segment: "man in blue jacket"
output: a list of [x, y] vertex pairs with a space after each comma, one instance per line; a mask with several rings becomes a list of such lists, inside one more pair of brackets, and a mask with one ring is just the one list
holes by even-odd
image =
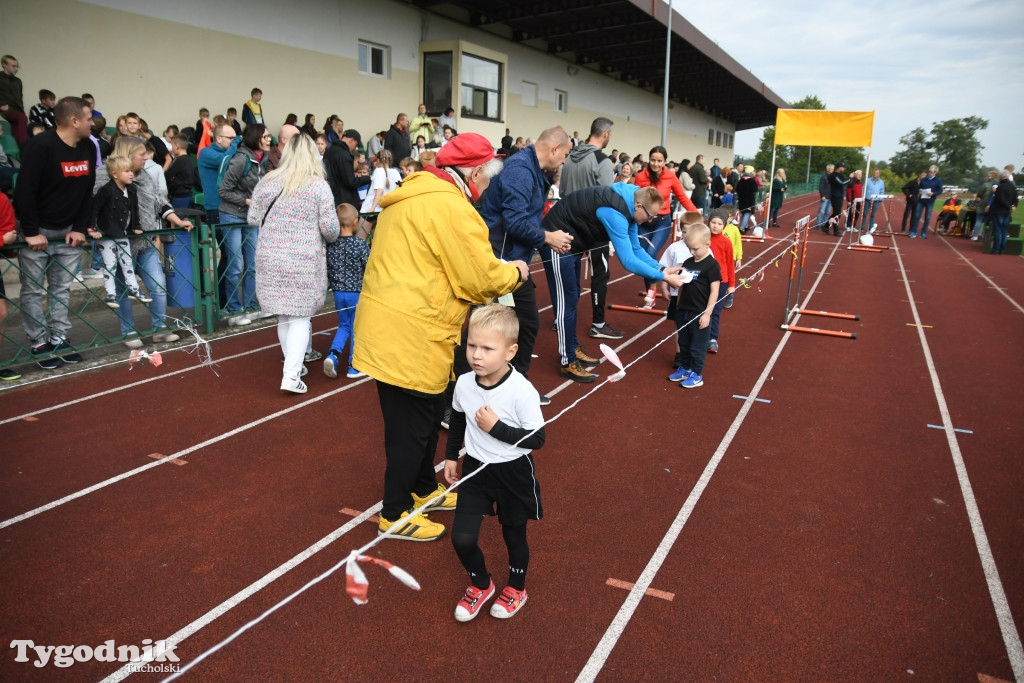
[[[215, 225], [220, 223], [219, 210], [221, 199], [219, 195], [217, 182], [222, 161], [232, 157], [242, 139], [240, 135], [236, 136], [234, 128], [228, 124], [223, 124], [213, 129], [213, 143], [201, 150], [197, 158], [198, 172], [203, 193], [207, 225]], [[217, 270], [217, 277], [221, 302], [227, 302], [226, 282], [227, 260], [227, 250], [222, 248]]]
[[[534, 145], [525, 148], [519, 153], [506, 159], [503, 169], [491, 182], [484, 198], [480, 213], [489, 229], [489, 238], [495, 256], [506, 261], [522, 260], [529, 263], [535, 251], [546, 246], [567, 251], [572, 237], [562, 230], [548, 232], [542, 226], [543, 211], [551, 183], [550, 176], [560, 168], [571, 148], [571, 141], [567, 133], [560, 126], [543, 131]], [[536, 285], [531, 277], [512, 294], [519, 325], [518, 350], [511, 364], [525, 377], [529, 370], [540, 322], [536, 296]]]
[[935, 199], [943, 192], [943, 183], [937, 175], [937, 165], [932, 165], [929, 169], [927, 176], [920, 180], [918, 191], [918, 196], [911, 222], [909, 237], [916, 238], [918, 234], [917, 228], [919, 216], [923, 213], [923, 220], [920, 231], [921, 238], [927, 239], [928, 223]]
[[233, 155], [241, 141], [241, 136], [236, 136], [233, 128], [227, 124], [223, 124], [215, 129], [213, 143], [201, 151], [198, 156], [198, 171], [204, 196], [204, 206], [209, 224], [219, 224], [219, 212], [220, 200], [217, 184], [217, 180], [222, 160]]
[[579, 295], [579, 254], [610, 241], [621, 264], [632, 273], [656, 281], [664, 281], [677, 288], [684, 284], [678, 267], [665, 269], [641, 247], [638, 238], [638, 223], [648, 223], [656, 219], [664, 201], [655, 188], [616, 183], [608, 187], [591, 187], [578, 190], [556, 204], [545, 217], [542, 224], [545, 230], [569, 233], [571, 237], [571, 253], [561, 250], [565, 243], [541, 250], [556, 317], [556, 326], [561, 367], [560, 375], [577, 382], [590, 383], [598, 377], [584, 366], [596, 366], [598, 361], [591, 362], [579, 356], [576, 332], [576, 311]]
[[[867, 204], [863, 213], [863, 219], [860, 227], [863, 232], [865, 230], [870, 231], [875, 221], [875, 214], [878, 207], [883, 200], [878, 198], [885, 194], [885, 188], [884, 181], [880, 178], [881, 173], [880, 169], [874, 169], [872, 177], [866, 181], [864, 192], [864, 199]], [[869, 205], [870, 210], [866, 209]]]

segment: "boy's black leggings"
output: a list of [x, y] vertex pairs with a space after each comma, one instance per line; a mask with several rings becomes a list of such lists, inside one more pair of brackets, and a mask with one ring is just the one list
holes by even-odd
[[[479, 589], [487, 589], [490, 579], [483, 554], [478, 544], [480, 527], [483, 520], [483, 515], [460, 513], [456, 512], [451, 535], [453, 546], [463, 565], [469, 574], [472, 584]], [[526, 572], [529, 561], [529, 550], [526, 534], [526, 524], [519, 526], [502, 526], [502, 532], [509, 554], [509, 574], [508, 585], [517, 590], [524, 590]]]

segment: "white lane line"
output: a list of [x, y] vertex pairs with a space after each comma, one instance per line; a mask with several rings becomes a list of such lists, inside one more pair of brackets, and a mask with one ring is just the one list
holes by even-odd
[[[210, 610], [198, 619], [192, 622], [165, 639], [168, 645], [175, 646], [211, 623], [303, 562], [327, 547], [332, 543], [381, 510], [383, 501], [379, 501], [362, 513], [315, 543], [280, 566]], [[103, 679], [103, 683], [121, 681], [133, 673], [130, 664], [125, 666]], [[661, 322], [658, 321], [614, 349], [619, 352], [655, 328]], [[574, 382], [568, 380], [551, 393], [556, 393]], [[443, 466], [443, 461], [435, 466], [435, 472], [439, 471]]]
[[[941, 386], [927, 340], [909, 284], [905, 284], [908, 298], [935, 395], [960, 488], [988, 588], [1015, 680], [1024, 682], [1024, 651], [986, 534], [949, 411]], [[902, 255], [897, 245], [896, 254], [901, 267], [903, 266]]]
[[1024, 314], [1024, 307], [1008, 295], [1005, 289], [998, 286], [989, 276], [984, 273], [969, 259], [963, 254], [948, 240], [943, 240], [947, 245], [952, 250], [968, 265], [976, 271], [978, 277], [983, 278], [991, 287], [997, 291], [1012, 305], [1020, 312]]
[[[165, 373], [157, 376], [125, 384], [55, 405], [1, 420], [0, 425], [6, 424], [67, 407], [90, 400], [129, 389], [152, 382], [163, 380], [183, 373], [206, 369], [204, 365], [197, 365]], [[273, 348], [280, 348], [279, 342], [216, 359], [216, 363], [225, 362]], [[338, 328], [336, 326], [323, 331], [313, 333], [313, 336], [328, 334]], [[184, 351], [189, 346], [181, 346], [162, 352], [166, 355], [167, 351]], [[211, 340], [215, 342], [242, 335], [241, 334], [231, 335]], [[246, 333], [257, 332], [271, 328], [267, 327], [251, 331]], [[99, 367], [85, 369], [89, 371], [102, 369]]]
[[[786, 331], [759, 377], [689, 495], [622, 605], [576, 679], [577, 683], [592, 682], [597, 677], [639, 605], [641, 599], [649, 588], [680, 534], [748, 413], [755, 402], [765, 382], [770, 376], [776, 362], [793, 332]], [[837, 252], [840, 243], [836, 242], [825, 264], [809, 291], [804, 304], [801, 308], [805, 308], [821, 280], [827, 265]], [[800, 319], [798, 314], [794, 319], [794, 323]]]
[[301, 402], [243, 425], [202, 442], [142, 466], [115, 476], [9, 519], [0, 522], [0, 529], [6, 528], [94, 492], [179, 458], [263, 424], [269, 421], [293, 412], [368, 382], [371, 378], [367, 377], [316, 397]]
[[[166, 639], [167, 646], [176, 646], [288, 572], [325, 548], [379, 511], [383, 505], [379, 502], [270, 572], [173, 634]], [[138, 665], [129, 663], [103, 679], [103, 683], [121, 681], [133, 673], [133, 667]], [[435, 469], [443, 466], [442, 462]]]

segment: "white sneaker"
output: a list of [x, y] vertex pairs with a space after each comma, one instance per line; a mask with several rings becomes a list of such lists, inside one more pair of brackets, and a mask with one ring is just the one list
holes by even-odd
[[162, 333], [154, 334], [153, 339], [154, 343], [163, 343], [172, 342], [180, 340], [180, 336], [175, 333], [171, 332], [166, 332]]
[[143, 344], [142, 340], [136, 337], [135, 338], [128, 339], [123, 342], [126, 347], [130, 349], [135, 349], [142, 348]]
[[365, 377], [365, 373], [359, 371], [351, 367], [347, 373], [346, 377], [350, 379], [355, 379]]
[[251, 324], [251, 319], [242, 313], [241, 315], [232, 316], [228, 318], [228, 326], [243, 326]]
[[280, 388], [282, 391], [286, 391], [298, 394], [303, 394], [307, 392], [307, 385], [300, 379], [283, 378]]
[[275, 316], [276, 314], [269, 312], [260, 310], [256, 315], [256, 319], [263, 319]]

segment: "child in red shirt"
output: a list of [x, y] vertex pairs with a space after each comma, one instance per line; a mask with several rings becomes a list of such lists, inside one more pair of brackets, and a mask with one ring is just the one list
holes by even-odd
[[[732, 241], [722, 233], [728, 219], [727, 210], [719, 208], [712, 211], [710, 215], [709, 226], [711, 233], [711, 240], [710, 245], [712, 254], [719, 265], [722, 277], [721, 286], [727, 288], [727, 293], [731, 295], [736, 290], [736, 281], [734, 251]], [[710, 323], [710, 335], [708, 353], [717, 353], [719, 346], [720, 317], [727, 296], [720, 294], [719, 298], [714, 307]]]

